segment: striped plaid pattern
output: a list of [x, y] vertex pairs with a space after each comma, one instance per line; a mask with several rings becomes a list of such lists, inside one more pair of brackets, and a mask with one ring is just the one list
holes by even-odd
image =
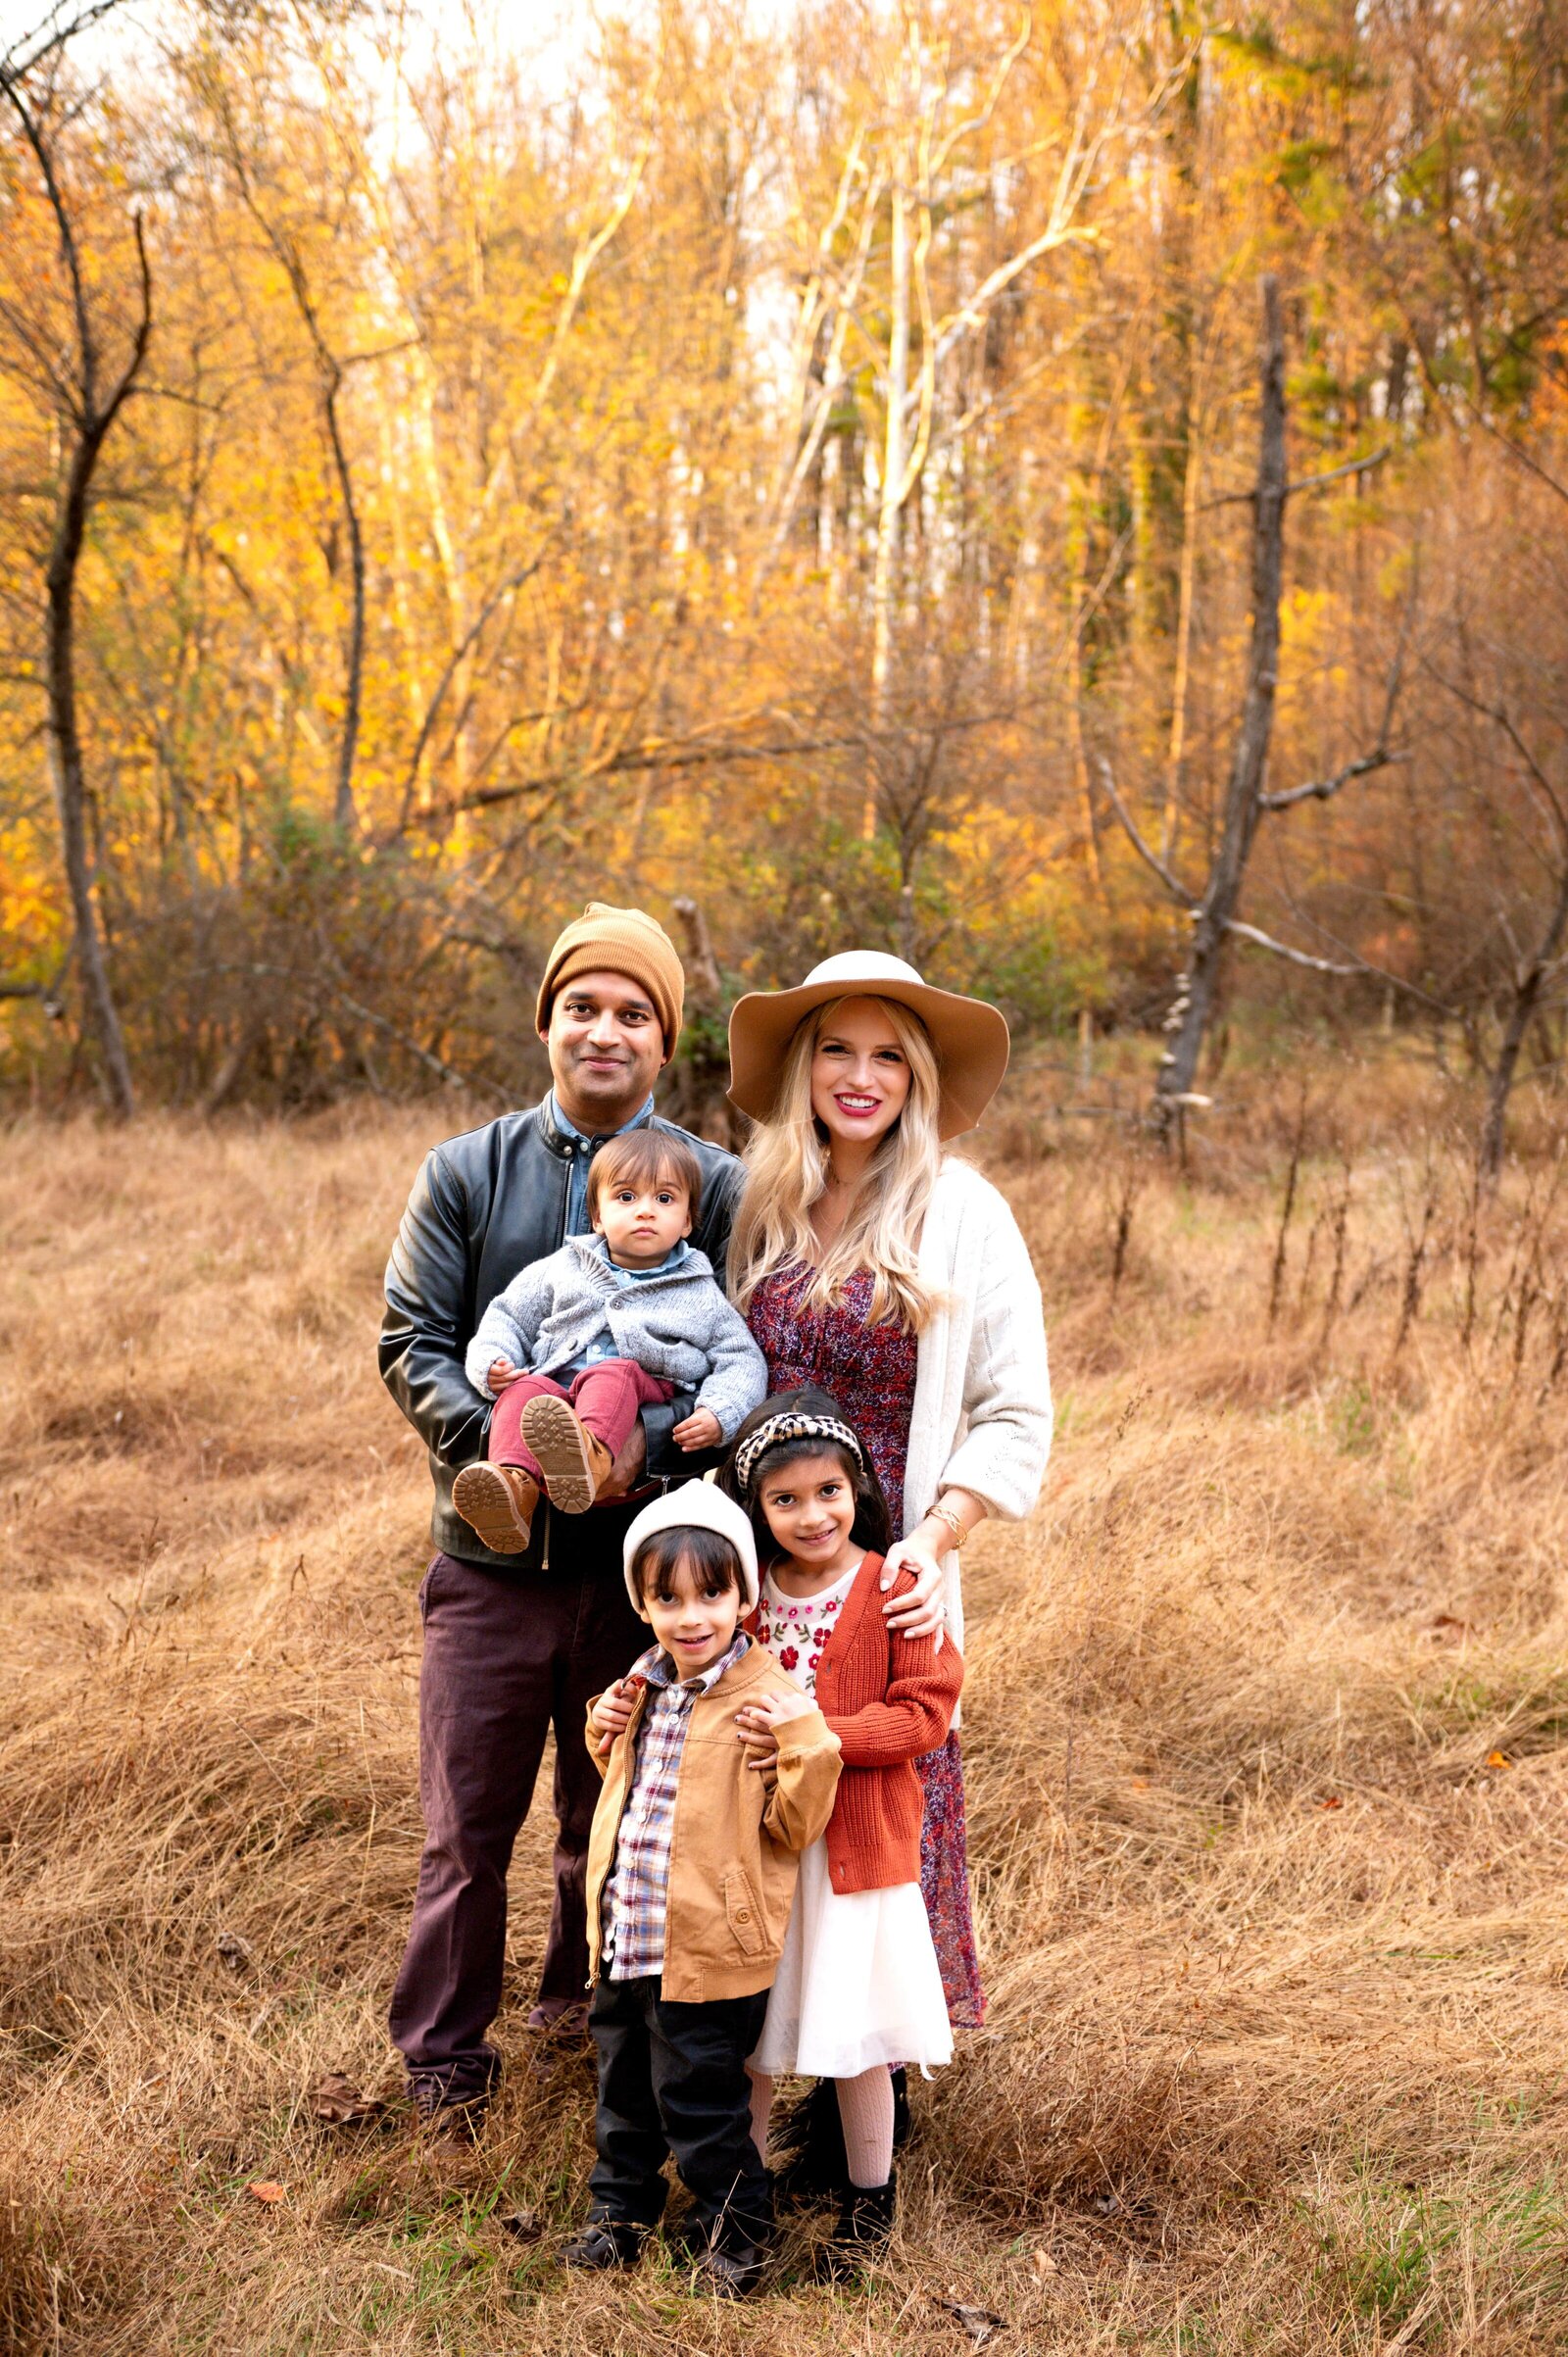
[[639, 1659], [629, 1674], [646, 1682], [651, 1695], [638, 1730], [636, 1764], [618, 1831], [614, 1862], [605, 1888], [603, 1959], [611, 1980], [623, 1981], [660, 1975], [663, 1968], [668, 1862], [673, 1827], [679, 1765], [695, 1697], [710, 1691], [729, 1667], [743, 1656], [751, 1641], [739, 1630], [733, 1645], [718, 1660], [690, 1681], [678, 1682], [671, 1658], [656, 1646]]

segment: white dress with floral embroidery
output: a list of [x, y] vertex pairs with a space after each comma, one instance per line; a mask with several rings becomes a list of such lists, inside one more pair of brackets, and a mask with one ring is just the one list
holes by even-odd
[[[952, 2031], [925, 1906], [918, 1882], [847, 1894], [831, 1888], [825, 1837], [803, 1852], [796, 1896], [760, 2043], [752, 2060], [759, 2071], [849, 2080], [874, 2067], [912, 2063], [924, 2068], [952, 2060]], [[858, 1572], [853, 1571], [809, 1600], [787, 1596], [768, 1573], [762, 1580], [757, 1634], [803, 1692], [814, 1695], [816, 1666]]]

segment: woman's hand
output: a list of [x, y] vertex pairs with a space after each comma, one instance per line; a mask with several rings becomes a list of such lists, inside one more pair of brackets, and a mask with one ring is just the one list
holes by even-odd
[[886, 1556], [880, 1584], [885, 1595], [890, 1591], [900, 1570], [906, 1568], [915, 1576], [915, 1586], [897, 1598], [890, 1596], [882, 1608], [889, 1625], [909, 1641], [935, 1637], [940, 1645], [946, 1618], [944, 1559], [986, 1517], [986, 1502], [966, 1490], [945, 1488], [938, 1501], [942, 1511], [928, 1513], [904, 1541], [891, 1547]]
[[637, 1694], [639, 1682], [629, 1677], [615, 1682], [596, 1698], [590, 1709], [590, 1721], [606, 1747], [629, 1723]]
[[[932, 1540], [928, 1521], [918, 1526], [908, 1539], [895, 1545], [888, 1550], [880, 1580], [881, 1589], [887, 1598], [881, 1609], [890, 1627], [910, 1642], [940, 1635], [946, 1622], [945, 1572], [938, 1542]], [[890, 1594], [899, 1573], [906, 1568], [914, 1574], [915, 1586], [896, 1596]], [[943, 1524], [936, 1525], [951, 1541], [951, 1535]]]

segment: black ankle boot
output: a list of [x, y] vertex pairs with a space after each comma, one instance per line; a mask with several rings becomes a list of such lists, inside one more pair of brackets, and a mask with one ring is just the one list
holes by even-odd
[[843, 2196], [848, 2181], [842, 2127], [834, 2081], [818, 2080], [778, 2121], [771, 2141], [778, 2156], [773, 2171], [776, 2197], [788, 2205]]
[[883, 2185], [868, 2188], [850, 2186], [842, 2197], [840, 2212], [832, 2235], [817, 2253], [814, 2271], [818, 2281], [843, 2280], [886, 2253], [891, 2237], [896, 2206], [896, 2178], [892, 2174]]
[[632, 2268], [638, 2263], [648, 2229], [626, 2221], [602, 2218], [592, 2220], [566, 2243], [561, 2254], [563, 2264], [569, 2268], [597, 2272], [605, 2272]]
[[[820, 2079], [778, 2120], [770, 2140], [778, 2156], [774, 2169], [775, 2196], [786, 2205], [806, 2205], [825, 2197], [846, 2198], [849, 2188], [848, 2168], [835, 2082]], [[894, 2097], [894, 2151], [901, 2151], [909, 2139], [911, 2125], [906, 2069], [901, 2065], [890, 2073]]]

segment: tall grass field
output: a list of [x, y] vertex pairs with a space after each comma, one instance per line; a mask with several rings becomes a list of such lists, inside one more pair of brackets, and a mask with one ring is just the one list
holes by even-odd
[[894, 2253], [858, 2288], [817, 2288], [806, 2266], [822, 2219], [792, 2218], [763, 2296], [740, 2307], [691, 2299], [658, 2256], [612, 2283], [559, 2272], [590, 2165], [591, 2084], [580, 2061], [536, 2061], [524, 2024], [544, 1930], [550, 1817], [544, 1787], [514, 1864], [502, 2096], [475, 2149], [430, 2149], [406, 2111], [384, 2023], [419, 1852], [415, 1726], [427, 1487], [421, 1452], [378, 1387], [373, 1349], [385, 1252], [421, 1151], [465, 1121], [453, 1104], [343, 1110], [312, 1123], [12, 1125], [0, 1190], [0, 2349], [27, 2357], [349, 2351], [522, 2357], [587, 2352], [1236, 2353], [1541, 2352], [1568, 2349], [1568, 1176], [1546, 1105], [1521, 1106], [1517, 1155], [1493, 1198], [1473, 1185], [1468, 1106], [1394, 1056], [1255, 1081], [1167, 1158], [1102, 1101], [1064, 1115], [1027, 1073], [973, 1151], [1008, 1192], [1036, 1254], [1052, 1341], [1058, 1438], [1039, 1511], [975, 1540], [963, 1738], [990, 2022], [915, 2098]]

